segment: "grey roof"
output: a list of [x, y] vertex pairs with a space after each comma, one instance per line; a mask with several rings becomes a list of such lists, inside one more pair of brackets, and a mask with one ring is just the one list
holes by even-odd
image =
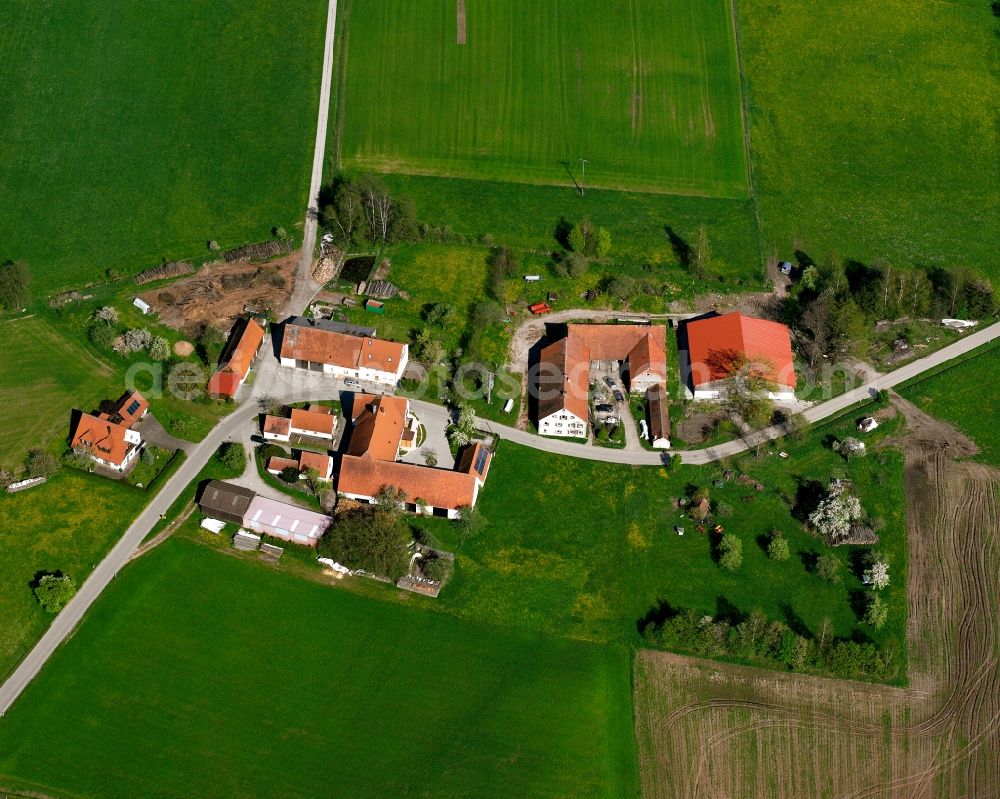
[[288, 320], [288, 324], [301, 327], [309, 327], [361, 337], [369, 337], [374, 338], [376, 334], [376, 328], [321, 319], [312, 319], [301, 316], [295, 316]]
[[655, 384], [647, 390], [648, 409], [650, 420], [650, 439], [669, 438], [670, 427], [668, 410], [669, 406], [669, 401], [666, 396], [665, 387], [661, 384]]
[[254, 491], [243, 487], [222, 481], [212, 480], [204, 489], [199, 504], [203, 511], [207, 513], [218, 512], [242, 518], [251, 502], [256, 495]]

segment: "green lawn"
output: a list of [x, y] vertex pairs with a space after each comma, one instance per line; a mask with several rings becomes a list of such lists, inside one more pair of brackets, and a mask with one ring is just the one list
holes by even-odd
[[36, 446], [46, 447], [56, 439], [64, 438], [69, 434], [70, 412], [74, 406], [88, 411], [110, 392], [117, 398], [120, 387], [115, 386], [116, 374], [110, 366], [92, 356], [86, 349], [63, 334], [47, 319], [35, 317], [0, 323], [0, 405], [4, 410], [4, 422], [0, 429], [0, 465], [19, 466], [27, 450]]
[[1000, 278], [995, 249], [995, 232], [1000, 229], [1000, 172], [995, 168], [998, 143], [995, 100], [1000, 89], [996, 68], [998, 20], [990, 14], [989, 3], [972, 0], [914, 5], [903, 0], [818, 3], [807, 0], [774, 0], [768, 3], [739, 0], [743, 60], [747, 74], [754, 181], [759, 199], [764, 245], [790, 257], [795, 247], [820, 260], [830, 251], [865, 262], [882, 257], [897, 265], [971, 265]]
[[37, 605], [29, 587], [37, 572], [60, 570], [74, 578], [78, 587], [138, 514], [150, 497], [144, 491], [111, 480], [69, 469], [64, 469], [43, 485], [12, 495], [0, 494], [0, 608], [0, 678], [4, 677], [43, 633], [53, 618]]
[[467, 2], [467, 44], [457, 44], [455, 0], [400, 0], [394, 3], [342, 2], [341, 97], [333, 130], [335, 154], [343, 163], [373, 170], [572, 186], [564, 160], [578, 181], [582, 179], [580, 158], [587, 158], [585, 185], [738, 198], [748, 197], [740, 81], [729, 0], [677, 0], [669, 4], [647, 0], [549, 0], [513, 5], [505, 0]]
[[629, 654], [626, 649], [510, 632], [361, 597], [268, 570], [174, 538], [124, 571], [90, 613], [87, 621], [27, 690], [0, 725], [0, 778], [7, 789], [57, 795], [116, 797], [244, 796], [627, 797], [638, 794], [630, 697]]
[[477, 247], [455, 246], [436, 246], [419, 244], [397, 246], [388, 253], [392, 268], [388, 279], [410, 296], [409, 300], [398, 297], [385, 301], [385, 315], [379, 316], [365, 311], [363, 307], [342, 310], [351, 321], [375, 327], [380, 338], [407, 341], [426, 325], [421, 316], [425, 306], [440, 303], [452, 306], [456, 312], [454, 321], [436, 333], [448, 351], [459, 344], [468, 327], [470, 309], [485, 295], [487, 249]]
[[106, 268], [135, 273], [167, 259], [207, 256], [206, 241], [216, 239], [223, 247], [271, 237], [271, 226], [300, 224], [306, 199], [315, 127], [326, 13], [326, 3], [291, 0], [278, 9], [260, 1], [198, 4], [16, 0], [6, 5], [0, 43], [0, 208], [0, 259], [22, 259], [32, 268], [37, 289], [43, 292], [104, 278]]
[[[722, 473], [720, 467], [685, 467], [672, 475], [663, 469], [620, 466], [560, 457], [502, 442], [479, 506], [488, 523], [484, 533], [464, 543], [456, 539], [455, 528], [437, 520], [420, 520], [458, 552], [456, 575], [438, 601], [462, 617], [590, 640], [636, 642], [638, 622], [663, 601], [675, 609], [692, 608], [711, 614], [761, 609], [770, 617], [798, 624], [815, 633], [825, 615], [831, 617], [836, 635], [867, 634], [879, 642], [904, 640], [906, 551], [901, 454], [891, 449], [848, 464], [822, 442], [831, 434], [842, 436], [853, 430], [854, 414], [815, 431], [802, 443], [782, 442], [791, 456], [787, 461], [774, 455], [743, 458], [737, 466], [766, 484], [764, 493], [730, 482], [716, 489], [710, 483]], [[828, 547], [804, 531], [789, 509], [803, 483], [815, 479], [825, 486], [833, 476], [850, 476], [866, 510], [886, 523], [879, 548], [890, 555], [894, 583], [887, 591], [893, 614], [887, 627], [877, 634], [859, 624], [855, 606], [861, 587], [859, 576], [847, 567], [862, 549], [844, 546], [835, 550], [844, 560], [844, 581], [837, 586], [823, 581], [807, 566]], [[683, 495], [689, 485], [710, 487], [713, 497], [732, 507], [732, 516], [719, 521], [743, 540], [744, 562], [738, 574], [725, 573], [713, 560], [713, 538], [697, 532], [695, 523], [671, 506], [671, 500]], [[784, 563], [772, 563], [765, 555], [766, 536], [773, 527], [782, 530], [791, 544], [792, 557]], [[674, 533], [675, 524], [687, 528], [683, 538]], [[887, 424], [878, 434], [891, 432]]]
[[990, 346], [976, 356], [960, 362], [924, 379], [909, 383], [899, 390], [900, 394], [937, 418], [950, 422], [973, 439], [982, 450], [980, 458], [1000, 467], [1000, 417], [997, 406], [996, 388], [1000, 383], [1000, 346]]
[[[581, 197], [575, 190], [560, 187], [396, 174], [383, 176], [386, 184], [399, 196], [412, 199], [419, 219], [447, 236], [459, 236], [478, 243], [484, 240], [548, 254], [559, 247], [555, 233], [562, 219], [574, 224], [585, 215], [609, 230], [612, 236], [611, 260], [676, 268], [679, 263], [668, 229], [690, 246], [700, 225], [704, 224], [709, 234], [714, 262], [710, 271], [712, 282], [758, 285], [762, 278], [752, 205], [750, 201], [602, 190], [591, 190]], [[672, 269], [673, 279], [686, 288], [697, 288], [684, 269]], [[696, 290], [706, 291], [703, 283]]]

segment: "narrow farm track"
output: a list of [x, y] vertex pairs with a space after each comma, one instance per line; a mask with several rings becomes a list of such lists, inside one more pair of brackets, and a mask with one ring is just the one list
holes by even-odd
[[645, 797], [791, 797], [819, 795], [857, 799], [890, 797], [927, 799], [1000, 796], [1000, 630], [1000, 471], [960, 459], [976, 452], [975, 443], [898, 398], [895, 402], [908, 421], [908, 433], [897, 442], [906, 452], [905, 476], [910, 546], [910, 579], [908, 587], [910, 688], [904, 689], [749, 669], [663, 653], [643, 652], [637, 657], [635, 707], [643, 788]]

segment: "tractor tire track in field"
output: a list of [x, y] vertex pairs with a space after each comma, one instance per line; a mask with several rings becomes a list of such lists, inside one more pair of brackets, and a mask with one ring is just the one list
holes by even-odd
[[908, 638], [911, 687], [904, 689], [733, 666], [659, 652], [640, 652], [636, 659], [635, 709], [644, 797], [791, 797], [821, 795], [859, 799], [882, 797], [1000, 797], [1000, 630], [1000, 471], [984, 465], [955, 459], [976, 453], [975, 443], [899, 398], [892, 399], [907, 421], [907, 433], [893, 442], [904, 448], [909, 551]]
[[467, 42], [467, 27], [466, 4], [465, 0], [456, 0], [456, 15], [457, 31], [456, 40], [458, 45], [465, 45]]
[[642, 53], [642, 40], [639, 28], [640, 23], [635, 2], [629, 2], [629, 12], [632, 46], [632, 81], [631, 104], [631, 128], [633, 141], [638, 139], [642, 133], [644, 118], [644, 76], [645, 70]]

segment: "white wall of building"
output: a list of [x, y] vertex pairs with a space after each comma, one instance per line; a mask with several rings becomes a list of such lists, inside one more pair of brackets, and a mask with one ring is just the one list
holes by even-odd
[[544, 435], [568, 437], [587, 437], [587, 422], [567, 411], [559, 411], [539, 420], [538, 426], [540, 434]]

